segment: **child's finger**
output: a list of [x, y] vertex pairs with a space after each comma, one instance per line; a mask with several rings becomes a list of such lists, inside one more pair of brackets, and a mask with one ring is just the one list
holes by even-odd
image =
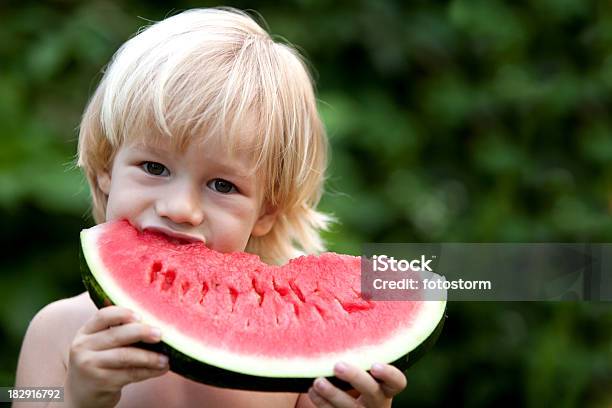
[[363, 399], [374, 404], [377, 401], [384, 397], [380, 385], [372, 376], [365, 371], [349, 364], [341, 362], [334, 366], [334, 374], [339, 378], [351, 384], [361, 395]]
[[129, 323], [118, 326], [115, 326], [108, 329], [91, 335], [89, 339], [89, 348], [92, 350], [105, 350], [125, 346], [139, 342], [154, 343], [158, 342], [161, 338], [161, 332], [157, 329], [148, 325], [140, 323]]
[[314, 389], [312, 386], [308, 391], [308, 395], [310, 399], [313, 403], [315, 405], [319, 408], [333, 408], [333, 406], [318, 393]]
[[374, 363], [370, 371], [371, 375], [380, 381], [380, 387], [387, 398], [392, 398], [400, 392], [406, 387], [407, 383], [405, 375], [397, 368], [391, 365]]
[[108, 328], [109, 327], [131, 322], [136, 321], [136, 317], [132, 311], [126, 308], [117, 306], [110, 306], [98, 310], [92, 318], [84, 324], [81, 330], [83, 334], [91, 334]]
[[314, 391], [334, 407], [351, 407], [351, 408], [356, 406], [356, 400], [343, 391], [339, 389], [332, 384], [325, 378], [317, 378], [314, 382]]
[[165, 369], [168, 365], [168, 358], [162, 354], [133, 347], [121, 347], [97, 352], [96, 359], [97, 357], [99, 367], [115, 369], [122, 368], [138, 368]]
[[160, 369], [136, 368], [130, 369], [113, 369], [105, 370], [105, 375], [107, 375], [117, 387], [122, 387], [128, 384], [142, 381], [147, 379], [164, 375], [168, 370], [168, 368]]

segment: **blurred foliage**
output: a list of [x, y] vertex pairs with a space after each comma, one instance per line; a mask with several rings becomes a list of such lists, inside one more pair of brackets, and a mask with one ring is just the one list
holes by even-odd
[[[551, 242], [612, 241], [612, 147], [610, 106], [612, 95], [612, 8], [606, 1], [556, 0], [503, 2], [497, 0], [414, 2], [364, 0], [344, 3], [316, 0], [295, 0], [284, 2], [229, 2], [225, 4], [259, 11], [274, 33], [299, 46], [315, 69], [321, 108], [333, 149], [328, 188], [321, 207], [342, 220], [325, 237], [334, 251], [358, 254], [362, 242]], [[0, 84], [0, 211], [3, 249], [0, 294], [0, 331], [4, 352], [0, 354], [0, 385], [13, 384], [18, 351], [29, 320], [45, 303], [83, 291], [78, 272], [78, 230], [91, 225], [87, 184], [73, 165], [79, 117], [112, 53], [142, 25], [182, 9], [218, 4], [192, 1], [167, 2], [58, 0], [3, 2], [0, 8]], [[612, 310], [604, 303], [482, 303], [450, 303], [447, 324], [437, 347], [408, 373], [409, 388], [395, 400], [395, 406], [518, 406], [600, 407], [612, 405]]]

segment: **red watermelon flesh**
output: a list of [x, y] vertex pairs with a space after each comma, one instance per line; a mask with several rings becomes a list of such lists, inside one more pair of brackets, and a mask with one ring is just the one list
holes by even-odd
[[318, 256], [303, 256], [292, 260], [284, 266], [272, 266], [262, 263], [258, 256], [245, 253], [224, 254], [211, 250], [201, 243], [178, 244], [155, 232], [137, 230], [124, 220], [99, 225], [84, 232], [82, 236], [84, 253], [92, 273], [102, 288], [115, 303], [130, 307], [143, 316], [144, 320], [162, 328], [163, 340], [192, 357], [213, 365], [254, 375], [305, 376], [329, 374], [337, 360], [348, 361], [368, 368], [375, 361], [391, 361], [406, 354], [405, 345], [412, 343], [414, 347], [431, 333], [443, 315], [444, 302], [418, 301], [373, 301], [360, 297], [360, 257], [328, 253]]

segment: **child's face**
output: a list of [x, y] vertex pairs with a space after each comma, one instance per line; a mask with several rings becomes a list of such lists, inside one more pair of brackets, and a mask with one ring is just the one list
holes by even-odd
[[274, 212], [267, 210], [262, 202], [260, 177], [251, 170], [251, 157], [238, 153], [231, 155], [215, 144], [192, 143], [182, 154], [175, 148], [171, 140], [166, 140], [147, 146], [138, 142], [124, 143], [116, 153], [110, 172], [102, 172], [97, 177], [100, 188], [108, 197], [106, 212], [106, 221], [127, 218], [141, 231], [148, 228], [162, 230], [171, 236], [189, 238], [205, 242], [206, 246], [221, 252], [243, 251], [251, 235], [258, 236], [266, 234], [271, 228], [275, 219]]

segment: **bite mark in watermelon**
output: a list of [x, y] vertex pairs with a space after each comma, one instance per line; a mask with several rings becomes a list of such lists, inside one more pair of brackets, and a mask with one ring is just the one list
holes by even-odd
[[[130, 308], [142, 316], [144, 322], [160, 328], [163, 334], [162, 342], [156, 345], [141, 345], [169, 355], [171, 369], [192, 379], [214, 385], [257, 390], [305, 392], [317, 376], [333, 377], [333, 365], [342, 360], [368, 370], [374, 362], [390, 362], [404, 369], [432, 344], [441, 330], [446, 301], [375, 301], [363, 299], [360, 292], [361, 261], [359, 257], [331, 253], [295, 258], [282, 267], [266, 265], [256, 255], [241, 253], [224, 254], [211, 250], [201, 243], [178, 244], [157, 233], [148, 231], [140, 232], [127, 221], [121, 220], [98, 225], [81, 232], [83, 279], [96, 306], [102, 307], [105, 301]], [[334, 379], [335, 384], [347, 387]]]

